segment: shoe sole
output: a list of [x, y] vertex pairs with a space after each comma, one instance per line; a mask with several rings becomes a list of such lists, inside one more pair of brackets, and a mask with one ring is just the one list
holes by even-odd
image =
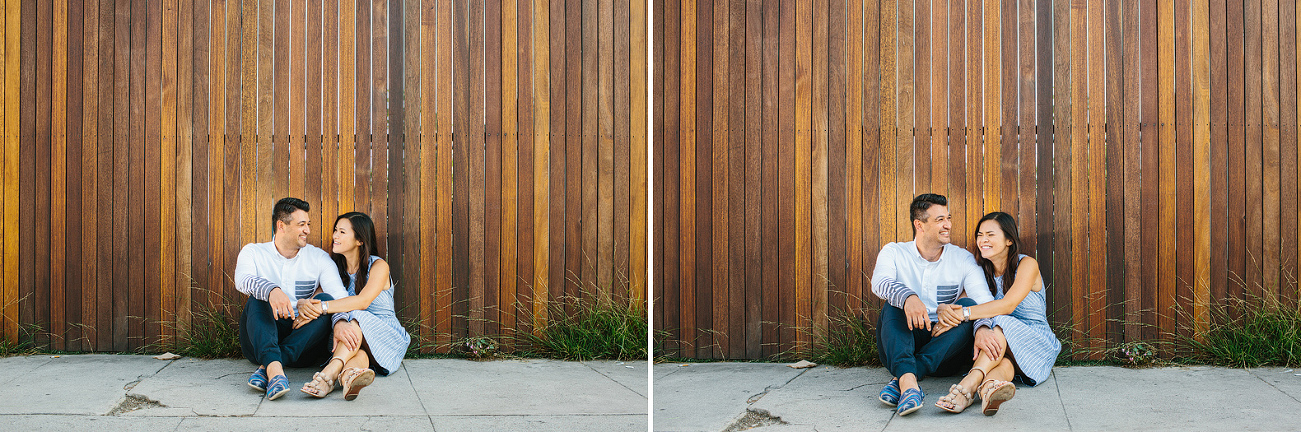
[[286, 388], [278, 392], [267, 397], [268, 400], [274, 400], [283, 396], [289, 392], [289, 388]]
[[985, 416], [991, 416], [997, 413], [1001, 404], [1002, 403], [1013, 398], [1015, 393], [1015, 387], [1011, 385], [1004, 385], [990, 394], [988, 397], [988, 404], [983, 407], [982, 411]]
[[347, 401], [352, 401], [357, 397], [361, 389], [373, 383], [375, 376], [374, 370], [366, 370], [353, 379], [351, 386], [345, 394], [343, 398]]
[[265, 387], [259, 387], [251, 383], [248, 383], [248, 386], [253, 389], [263, 393], [267, 392]]
[[921, 404], [918, 405], [903, 411], [898, 412], [897, 415], [902, 416], [904, 416], [912, 413], [917, 411], [921, 408]]

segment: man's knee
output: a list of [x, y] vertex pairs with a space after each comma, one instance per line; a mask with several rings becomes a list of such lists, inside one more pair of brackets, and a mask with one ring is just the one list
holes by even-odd
[[335, 300], [330, 294], [322, 292], [315, 295], [311, 298], [318, 300], [325, 301]]
[[964, 297], [959, 299], [954, 303], [961, 306], [973, 306], [977, 305], [977, 302], [969, 297]]

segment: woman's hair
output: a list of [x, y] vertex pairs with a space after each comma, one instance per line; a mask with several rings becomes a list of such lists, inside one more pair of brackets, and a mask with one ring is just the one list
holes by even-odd
[[[355, 237], [362, 243], [359, 247], [359, 267], [357, 271], [355, 286], [359, 292], [368, 281], [369, 261], [371, 255], [379, 256], [380, 252], [377, 245], [374, 224], [371, 218], [363, 212], [348, 212], [337, 217], [335, 223], [337, 227], [338, 221], [346, 218], [350, 221]], [[342, 281], [346, 283], [349, 279], [347, 259], [342, 255], [335, 253], [331, 250], [330, 255], [337, 267]]]
[[[1013, 217], [1005, 212], [995, 212], [987, 213], [978, 221], [975, 233], [979, 234], [980, 227], [985, 221], [994, 220], [1000, 227], [1004, 235], [1012, 243], [1008, 247], [1007, 260], [1008, 260], [1005, 271], [1001, 278], [1004, 288], [1009, 287], [1014, 280], [1018, 268], [1021, 243], [1017, 226]], [[974, 254], [978, 265], [982, 268], [992, 296], [997, 296], [997, 289], [994, 276], [995, 268], [994, 263], [982, 256], [979, 252], [978, 245], [977, 250]]]

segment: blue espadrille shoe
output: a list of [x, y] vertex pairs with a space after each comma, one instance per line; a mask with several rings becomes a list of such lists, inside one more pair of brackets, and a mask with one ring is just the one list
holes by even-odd
[[897, 408], [897, 414], [900, 416], [908, 415], [920, 409], [925, 395], [920, 389], [908, 389], [902, 392], [902, 397]]
[[879, 399], [882, 403], [892, 407], [896, 406], [899, 402], [900, 394], [899, 382], [897, 378], [892, 380], [884, 386], [880, 392]]
[[289, 392], [289, 383], [285, 375], [277, 375], [270, 380], [266, 393], [266, 398], [269, 400], [274, 400]]
[[261, 392], [265, 392], [268, 380], [265, 369], [260, 368], [251, 375], [248, 380], [248, 385], [252, 388]]

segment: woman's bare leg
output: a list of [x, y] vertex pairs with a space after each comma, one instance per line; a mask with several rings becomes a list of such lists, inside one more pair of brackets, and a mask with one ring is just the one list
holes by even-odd
[[358, 349], [352, 358], [347, 361], [346, 367], [349, 368], [368, 369], [370, 364], [368, 353], [363, 349]]

